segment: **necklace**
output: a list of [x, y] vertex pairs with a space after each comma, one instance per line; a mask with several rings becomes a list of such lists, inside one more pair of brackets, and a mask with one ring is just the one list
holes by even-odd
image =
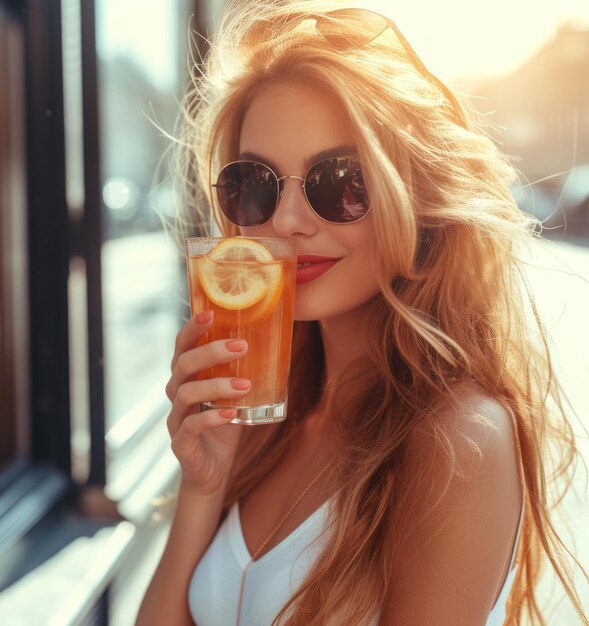
[[245, 582], [248, 570], [251, 566], [258, 558], [264, 548], [268, 543], [282, 527], [297, 506], [310, 489], [314, 486], [329, 467], [327, 464], [312, 480], [299, 495], [293, 504], [278, 523], [253, 554], [242, 575], [237, 609], [236, 622], [236, 626], [239, 626]]

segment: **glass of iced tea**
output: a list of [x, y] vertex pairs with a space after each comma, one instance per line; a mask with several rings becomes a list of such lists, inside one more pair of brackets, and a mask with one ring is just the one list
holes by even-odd
[[251, 380], [251, 390], [238, 400], [220, 400], [205, 406], [205, 408], [234, 408], [238, 411], [231, 423], [260, 424], [282, 421], [286, 418], [287, 390], [291, 355], [296, 269], [295, 240], [276, 238], [257, 238], [235, 237], [229, 238], [197, 237], [185, 240], [191, 310], [193, 315], [210, 309], [215, 313], [212, 325], [199, 341], [199, 345], [220, 339], [238, 338], [247, 340], [249, 348], [245, 355], [228, 363], [217, 365], [199, 373], [198, 378], [229, 377], [247, 378]]

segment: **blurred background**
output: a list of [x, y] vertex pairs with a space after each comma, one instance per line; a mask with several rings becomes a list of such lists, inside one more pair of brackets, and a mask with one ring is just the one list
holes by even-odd
[[[131, 624], [166, 537], [166, 496], [173, 492], [177, 475], [164, 423], [168, 405], [164, 393], [176, 332], [187, 315], [184, 265], [178, 247], [163, 231], [158, 213], [171, 217], [175, 197], [169, 182], [153, 183], [157, 165], [170, 142], [192, 55], [206, 53], [206, 41], [194, 33], [213, 33], [225, 1], [215, 0], [0, 0], [0, 623], [10, 625]], [[364, 3], [396, 20], [428, 68], [471, 100], [488, 122], [488, 131], [512, 159], [521, 177], [512, 190], [522, 210], [536, 215], [545, 224], [542, 238], [529, 261], [529, 275], [542, 314], [550, 329], [555, 365], [579, 419], [573, 422], [580, 447], [588, 460], [589, 287], [589, 2], [574, 0], [540, 4], [529, 0], [482, 3], [452, 0], [434, 5], [426, 0], [401, 3], [392, 14], [388, 1]], [[589, 542], [584, 525], [588, 519], [586, 475], [580, 467], [557, 524], [585, 568], [589, 566]], [[543, 596], [551, 612], [550, 625], [572, 626], [580, 622], [549, 576], [543, 581]], [[581, 593], [589, 611], [588, 585], [579, 578]]]

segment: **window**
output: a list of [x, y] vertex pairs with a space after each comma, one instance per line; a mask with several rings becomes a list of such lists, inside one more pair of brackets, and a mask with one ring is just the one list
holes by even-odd
[[148, 12], [139, 0], [97, 0], [96, 5], [97, 31], [101, 190], [103, 235], [101, 247], [105, 353], [105, 398], [106, 428], [113, 458], [122, 444], [143, 428], [151, 416], [161, 417], [161, 411], [175, 336], [186, 313], [185, 275], [181, 257], [171, 240], [163, 231], [156, 211], [173, 212], [171, 192], [166, 183], [153, 187], [154, 171], [170, 140], [163, 133], [172, 133], [186, 79], [188, 30], [191, 6], [187, 1], [172, 3], [161, 0], [151, 3]]
[[[198, 29], [199, 17], [209, 9], [197, 1], [139, 3], [135, 0], [0, 0], [0, 365], [0, 622], [13, 615], [23, 598], [38, 597], [33, 623], [49, 623], [53, 608], [77, 623], [129, 623], [129, 616], [121, 616], [117, 595], [130, 607], [132, 564], [145, 551], [143, 542], [153, 543], [147, 522], [153, 509], [152, 496], [163, 494], [177, 472], [167, 442], [164, 417], [168, 407], [164, 394], [173, 340], [185, 314], [185, 279], [182, 260], [164, 234], [152, 205], [166, 206], [167, 187], [151, 188], [154, 169], [168, 141], [154, 124], [171, 133], [186, 77], [189, 28]], [[56, 585], [63, 574], [82, 584], [73, 597], [64, 586]], [[75, 577], [75, 562], [86, 562], [87, 584]]]

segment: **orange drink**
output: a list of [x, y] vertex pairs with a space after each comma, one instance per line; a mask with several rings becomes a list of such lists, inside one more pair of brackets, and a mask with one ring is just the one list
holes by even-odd
[[191, 310], [193, 315], [206, 310], [214, 311], [213, 323], [198, 345], [213, 341], [237, 338], [246, 340], [250, 349], [245, 355], [228, 363], [215, 366], [199, 373], [198, 378], [229, 377], [249, 378], [252, 384], [250, 391], [238, 400], [218, 401], [207, 406], [238, 408], [233, 423], [256, 424], [280, 421], [286, 418], [287, 391], [291, 352], [296, 268], [296, 255], [294, 241], [286, 239], [232, 237], [234, 238], [192, 238], [186, 240], [186, 254]]

